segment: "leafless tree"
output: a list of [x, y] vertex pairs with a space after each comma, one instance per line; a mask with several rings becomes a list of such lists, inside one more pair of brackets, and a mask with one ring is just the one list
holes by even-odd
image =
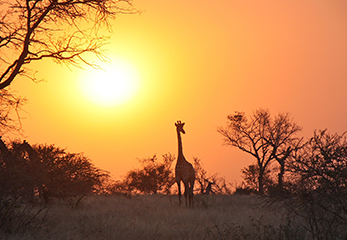
[[[93, 54], [101, 59], [105, 59], [102, 48], [106, 43], [107, 37], [99, 35], [100, 27], [105, 27], [110, 30], [109, 20], [113, 18], [118, 14], [138, 12], [133, 6], [132, 0], [17, 0], [0, 0], [0, 101], [9, 104], [6, 106], [15, 106], [11, 109], [17, 109], [17, 104], [12, 105], [12, 101], [19, 103], [19, 99], [13, 99], [12, 93], [2, 91], [6, 88], [19, 76], [25, 76], [35, 81], [35, 75], [33, 70], [28, 67], [31, 62], [48, 58], [53, 60], [58, 63], [62, 63], [75, 66], [81, 66], [84, 64], [95, 66], [94, 63], [86, 58], [86, 54]], [[1, 112], [1, 122], [7, 124], [6, 119], [4, 120]]]
[[11, 131], [20, 132], [21, 128], [21, 124], [19, 116], [19, 111], [24, 103], [26, 102], [26, 99], [18, 96], [13, 92], [11, 92], [6, 89], [1, 89], [0, 92], [0, 136], [4, 135], [6, 132]]
[[286, 161], [290, 156], [293, 151], [296, 151], [302, 147], [303, 143], [303, 138], [296, 137], [296, 134], [301, 131], [301, 127], [297, 125], [288, 113], [279, 113], [272, 121], [272, 118], [267, 126], [267, 131], [268, 133], [265, 139], [272, 148], [272, 152], [273, 156], [280, 166], [280, 171], [278, 175], [278, 186], [281, 191], [283, 188], [283, 179], [285, 171], [285, 165]]
[[[276, 160], [284, 167], [284, 162], [288, 155], [291, 149], [290, 147], [296, 139], [295, 136], [301, 129], [289, 116], [289, 114], [280, 114], [273, 118], [268, 110], [260, 109], [255, 111], [248, 119], [243, 112], [235, 112], [235, 114], [228, 116], [228, 122], [226, 127], [221, 127], [217, 130], [223, 137], [226, 145], [237, 148], [251, 155], [256, 158], [256, 163], [259, 170], [258, 181], [258, 189], [259, 193], [264, 193], [264, 175], [270, 164], [275, 160]], [[280, 172], [281, 182], [284, 169]]]

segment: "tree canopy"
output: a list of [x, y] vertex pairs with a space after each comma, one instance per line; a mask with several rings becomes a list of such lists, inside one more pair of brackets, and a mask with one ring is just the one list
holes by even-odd
[[[31, 147], [27, 142], [21, 143], [16, 140], [6, 145], [0, 138], [0, 176], [0, 193], [2, 197], [9, 196], [15, 199], [20, 197], [29, 201], [43, 201], [47, 203], [52, 199], [56, 198], [61, 199], [83, 196], [90, 194], [96, 194], [102, 190], [102, 186], [109, 176], [109, 173], [94, 166], [89, 158], [79, 153], [69, 153], [62, 149], [53, 145], [36, 145]], [[30, 149], [22, 147], [26, 144]], [[37, 196], [42, 199], [34, 200]]]
[[[276, 159], [283, 167], [283, 172], [285, 160], [288, 156], [291, 148], [290, 147], [294, 148], [300, 140], [295, 135], [302, 130], [293, 120], [290, 115], [281, 113], [274, 117], [273, 118], [268, 110], [260, 109], [255, 111], [248, 119], [244, 112], [235, 112], [235, 114], [229, 115], [226, 127], [220, 127], [218, 131], [223, 137], [225, 144], [232, 147], [235, 147], [251, 155], [256, 159], [256, 163], [259, 171], [258, 180], [258, 191], [263, 194], [264, 190], [263, 187], [264, 183], [264, 175], [269, 165]], [[282, 171], [279, 176], [280, 181], [283, 175]]]

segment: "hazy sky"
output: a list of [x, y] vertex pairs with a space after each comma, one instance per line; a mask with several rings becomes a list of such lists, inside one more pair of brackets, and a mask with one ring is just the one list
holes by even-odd
[[37, 84], [25, 79], [17, 79], [12, 88], [29, 99], [22, 121], [28, 143], [46, 143], [65, 148], [70, 152], [84, 152], [98, 167], [110, 171], [115, 178], [119, 178], [138, 164], [137, 159], [168, 153], [177, 154], [177, 141], [174, 123], [178, 120], [185, 122], [186, 133], [183, 137], [183, 149], [186, 159], [191, 162], [195, 156], [201, 159], [208, 173], [219, 173], [231, 182], [241, 182], [240, 173], [242, 168], [252, 163], [253, 159], [239, 150], [223, 146], [222, 138], [216, 131], [217, 127], [226, 125], [226, 115], [242, 110], [248, 115], [258, 108], [268, 108], [272, 114], [288, 111], [296, 122], [303, 127], [302, 136], [310, 137], [315, 129], [326, 129], [333, 133], [346, 131], [347, 69], [347, 0], [261, 0], [187, 1], [135, 0], [135, 5], [144, 11], [139, 15], [121, 15], [112, 23], [113, 29], [110, 44], [106, 46], [106, 53], [111, 60], [131, 63], [137, 71], [140, 83], [137, 94], [126, 103], [116, 106], [98, 106], [81, 94], [80, 84], [91, 69], [84, 70], [57, 65], [48, 60], [31, 66], [38, 70], [37, 77], [46, 80]]

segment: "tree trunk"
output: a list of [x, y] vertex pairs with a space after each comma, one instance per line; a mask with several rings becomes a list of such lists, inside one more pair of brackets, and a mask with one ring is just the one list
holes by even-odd
[[281, 192], [283, 189], [283, 179], [285, 168], [285, 161], [283, 160], [284, 161], [279, 161], [280, 165], [280, 173], [278, 175], [278, 187]]
[[258, 187], [259, 189], [258, 190], [260, 194], [264, 194], [263, 179], [263, 172], [265, 172], [261, 170], [259, 171], [258, 182], [259, 186]]

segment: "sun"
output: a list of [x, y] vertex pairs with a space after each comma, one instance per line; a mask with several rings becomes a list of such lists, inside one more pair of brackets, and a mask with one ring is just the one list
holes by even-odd
[[80, 87], [83, 94], [87, 99], [95, 104], [103, 106], [112, 106], [119, 105], [123, 104], [127, 102], [135, 96], [139, 89], [139, 75], [135, 67], [131, 63], [124, 60], [114, 60], [109, 64], [104, 64], [101, 68], [103, 69], [94, 69], [86, 71], [80, 82]]

